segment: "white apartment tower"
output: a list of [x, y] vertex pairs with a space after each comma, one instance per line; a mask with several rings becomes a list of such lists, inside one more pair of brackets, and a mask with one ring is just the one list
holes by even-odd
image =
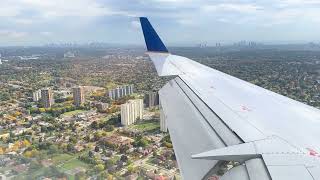
[[123, 97], [129, 95], [133, 94], [133, 85], [126, 85], [124, 86], [120, 86], [114, 89], [109, 90], [108, 95], [111, 99], [118, 99]]
[[128, 103], [124, 104], [121, 105], [121, 124], [125, 126], [131, 125], [131, 124], [135, 123], [135, 122], [138, 118], [141, 119], [142, 119], [143, 113], [143, 100], [141, 99], [136, 99], [134, 100], [129, 100]]
[[41, 98], [41, 90], [38, 90], [33, 92], [33, 96], [32, 97], [34, 102], [38, 102]]
[[161, 103], [160, 105], [160, 131], [164, 132], [168, 132], [168, 128], [164, 112], [163, 113], [163, 108], [161, 107]]

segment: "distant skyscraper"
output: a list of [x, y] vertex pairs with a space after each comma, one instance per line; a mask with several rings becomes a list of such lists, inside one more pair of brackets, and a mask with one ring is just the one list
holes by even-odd
[[145, 97], [144, 101], [146, 105], [146, 107], [151, 108], [156, 106], [159, 105], [159, 96], [158, 92], [149, 92], [149, 93], [145, 95]]
[[64, 54], [64, 58], [74, 58], [75, 56], [76, 55], [72, 52], [70, 51], [65, 53]]
[[50, 108], [53, 104], [54, 102], [52, 90], [48, 88], [49, 89], [42, 89], [41, 92], [41, 98], [44, 108]]
[[143, 100], [141, 99], [137, 99], [135, 100], [129, 100], [128, 103], [124, 104], [121, 105], [121, 124], [125, 126], [127, 126], [133, 124], [138, 118], [141, 119], [142, 119], [143, 113]]
[[33, 96], [31, 97], [33, 97], [33, 101], [36, 102], [38, 102], [41, 98], [41, 90], [38, 90], [33, 92]]
[[84, 95], [84, 91], [83, 87], [76, 87], [74, 88], [73, 89], [73, 98], [75, 106], [82, 106], [80, 105], [84, 104], [85, 100]]

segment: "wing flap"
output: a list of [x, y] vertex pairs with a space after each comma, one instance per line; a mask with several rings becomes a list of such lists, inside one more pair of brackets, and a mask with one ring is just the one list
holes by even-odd
[[[197, 179], [201, 179], [216, 165], [218, 161], [200, 160], [191, 159], [191, 155], [194, 153], [198, 153], [213, 148], [224, 147], [224, 143], [218, 137], [207, 124], [199, 112], [194, 107], [178, 86], [175, 81], [171, 81], [158, 92], [161, 100], [161, 106], [164, 112], [166, 121], [167, 119], [168, 128], [173, 144], [181, 173], [184, 178], [192, 180]], [[197, 122], [193, 120], [197, 118]]]
[[[227, 167], [224, 166], [226, 161], [236, 161], [236, 158], [232, 159], [193, 159], [192, 155], [211, 150], [216, 149], [221, 151], [228, 146], [240, 144], [243, 142], [236, 134], [223, 123], [221, 119], [204, 104], [178, 76], [165, 85], [159, 92], [161, 102], [161, 106], [165, 116], [179, 166], [182, 175], [184, 179], [205, 179], [216, 174]], [[251, 159], [257, 157], [256, 153], [248, 159]], [[262, 161], [260, 166], [264, 166]]]

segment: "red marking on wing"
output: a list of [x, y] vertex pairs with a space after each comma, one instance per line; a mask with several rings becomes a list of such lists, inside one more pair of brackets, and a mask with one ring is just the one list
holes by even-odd
[[219, 177], [217, 176], [212, 176], [207, 179], [209, 180], [219, 180]]
[[249, 108], [245, 106], [241, 106], [241, 108], [243, 111], [247, 111], [250, 112], [252, 110], [250, 109]]
[[309, 155], [313, 156], [317, 156], [320, 157], [320, 156], [317, 155], [320, 154], [316, 151], [310, 148], [307, 148], [308, 152], [309, 150]]

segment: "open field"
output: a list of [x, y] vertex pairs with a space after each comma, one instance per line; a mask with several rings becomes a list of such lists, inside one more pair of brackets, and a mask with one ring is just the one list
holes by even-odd
[[88, 168], [89, 167], [88, 164], [85, 163], [77, 159], [73, 159], [69, 161], [62, 165], [62, 169], [63, 168], [67, 170], [69, 170], [80, 167], [84, 168]]
[[139, 122], [139, 123], [132, 126], [132, 128], [137, 129], [143, 131], [151, 131], [156, 130], [160, 128], [160, 125], [158, 121], [142, 121], [144, 122]]
[[64, 113], [63, 115], [67, 116], [71, 116], [85, 112], [84, 110], [74, 110], [76, 111], [72, 111]]

